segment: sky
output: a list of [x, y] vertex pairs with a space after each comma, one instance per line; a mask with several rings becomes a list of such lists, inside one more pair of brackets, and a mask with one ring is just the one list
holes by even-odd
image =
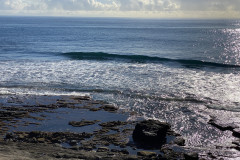
[[75, 17], [73, 16], [82, 17], [115, 17], [158, 18], [222, 18], [226, 19], [235, 18], [240, 19], [240, 0], [0, 0], [0, 15], [9, 15], [32, 16], [68, 16]]

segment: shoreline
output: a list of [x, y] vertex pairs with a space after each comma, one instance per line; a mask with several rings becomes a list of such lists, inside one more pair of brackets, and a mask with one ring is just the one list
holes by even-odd
[[[160, 139], [165, 141], [160, 145], [154, 145], [154, 142], [147, 145], [144, 141], [143, 135], [136, 141], [133, 137], [133, 132], [138, 132], [135, 126], [144, 121], [141, 117], [135, 113], [129, 113], [119, 109], [115, 106], [106, 102], [94, 100], [87, 96], [45, 96], [25, 95], [21, 96], [13, 95], [2, 95], [0, 98], [0, 152], [1, 159], [34, 159], [38, 160], [45, 159], [190, 159], [209, 158], [231, 156], [221, 149], [219, 153], [211, 152], [207, 149], [204, 150], [190, 147], [184, 145], [185, 139], [170, 129], [160, 130], [165, 133]], [[152, 121], [146, 126], [150, 128], [150, 134], [153, 130], [151, 128], [159, 122]], [[237, 145], [231, 149], [235, 149], [240, 146]], [[165, 125], [165, 123], [159, 125]]]

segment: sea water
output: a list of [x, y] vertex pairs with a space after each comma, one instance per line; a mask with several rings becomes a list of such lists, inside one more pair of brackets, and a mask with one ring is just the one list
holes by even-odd
[[231, 132], [223, 132], [206, 123], [212, 117], [235, 118], [236, 124], [240, 118], [240, 20], [174, 20], [103, 18], [71, 18], [49, 17], [0, 17], [0, 95], [23, 95], [27, 94], [48, 95], [89, 95], [95, 99], [108, 101], [117, 105], [121, 108], [136, 112], [145, 118], [152, 118], [168, 122], [172, 125], [173, 129], [183, 135], [187, 140], [187, 145], [197, 147], [223, 145], [231, 142]]

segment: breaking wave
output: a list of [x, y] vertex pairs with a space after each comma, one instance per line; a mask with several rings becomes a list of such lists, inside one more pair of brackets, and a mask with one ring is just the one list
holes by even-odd
[[233, 68], [240, 68], [240, 66], [238, 65], [227, 64], [221, 63], [209, 62], [198, 60], [178, 59], [163, 58], [159, 57], [154, 57], [143, 55], [128, 55], [112, 54], [101, 52], [69, 52], [67, 53], [63, 53], [63, 56], [69, 57], [69, 58], [77, 60], [86, 60], [105, 61], [122, 61], [130, 63], [169, 63], [173, 62], [181, 64], [187, 67], [214, 67]]

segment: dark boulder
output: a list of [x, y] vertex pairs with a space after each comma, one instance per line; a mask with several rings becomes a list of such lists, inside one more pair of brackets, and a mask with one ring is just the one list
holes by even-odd
[[152, 146], [160, 146], [166, 142], [166, 137], [167, 133], [170, 129], [170, 125], [167, 123], [162, 122], [155, 120], [144, 120], [144, 121], [137, 123], [133, 132], [133, 140], [138, 143], [140, 144], [144, 144]]
[[185, 139], [184, 139], [181, 137], [176, 137], [174, 141], [172, 142], [180, 146], [184, 146], [185, 144]]
[[198, 154], [199, 153], [185, 153], [184, 156], [185, 160], [198, 160], [199, 159]]

